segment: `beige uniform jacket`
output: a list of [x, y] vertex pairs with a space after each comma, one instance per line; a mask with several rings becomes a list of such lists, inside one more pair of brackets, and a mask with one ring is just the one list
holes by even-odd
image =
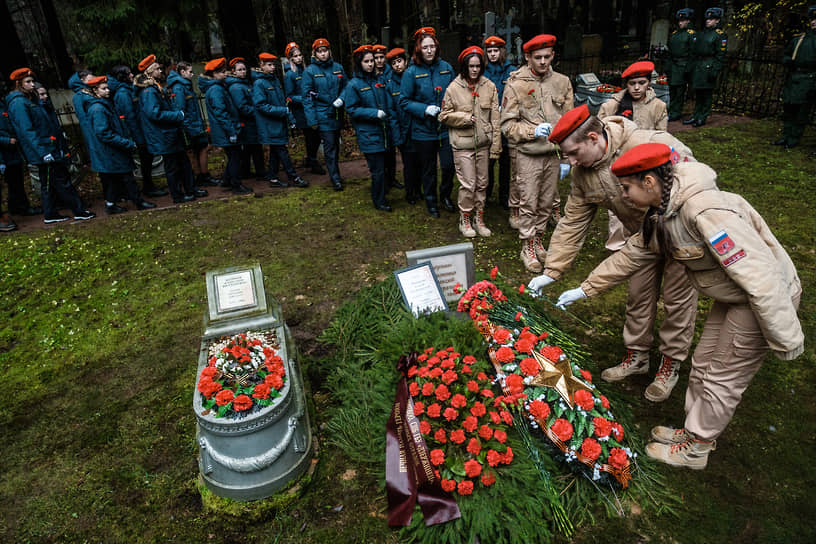
[[[657, 97], [653, 89], [649, 88], [642, 100], [633, 103], [633, 112], [631, 120], [641, 129], [656, 130], [666, 131], [668, 124], [667, 108], [665, 103]], [[619, 108], [620, 101], [624, 98], [626, 90], [613, 94], [609, 100], [602, 104], [597, 116], [601, 119], [616, 115]]]
[[534, 133], [537, 126], [545, 122], [555, 126], [562, 115], [573, 108], [573, 90], [569, 78], [550, 69], [544, 76], [537, 76], [525, 65], [514, 72], [505, 85], [501, 115], [501, 129], [504, 135], [520, 152], [531, 155], [541, 155], [555, 152], [555, 147], [546, 137], [536, 138]]
[[[691, 283], [702, 294], [726, 304], [748, 304], [756, 317], [765, 339], [778, 358], [789, 361], [804, 351], [804, 336], [792, 299], [801, 294], [801, 284], [791, 259], [756, 210], [740, 196], [719, 190], [716, 185], [716, 173], [709, 167], [700, 163], [678, 163], [675, 168], [676, 179], [672, 187], [670, 200], [664, 219], [673, 247], [672, 257], [685, 266]], [[646, 245], [640, 232], [628, 238], [625, 247], [601, 263], [581, 285], [587, 296], [595, 295], [623, 281], [646, 263], [660, 258], [655, 234]]]
[[666, 132], [639, 129], [634, 122], [619, 116], [614, 116], [603, 120], [604, 130], [607, 140], [607, 148], [603, 157], [596, 163], [589, 167], [576, 166], [571, 171], [571, 186], [563, 217], [556, 227], [551, 237], [544, 269], [545, 274], [557, 280], [570, 265], [582, 247], [588, 230], [599, 207], [611, 210], [623, 222], [625, 236], [629, 237], [640, 229], [646, 209], [637, 207], [622, 198], [622, 191], [618, 179], [611, 171], [610, 166], [621, 154], [638, 145], [651, 142], [665, 143], [677, 153], [680, 161], [694, 161], [693, 154], [687, 146]]
[[[490, 146], [490, 155], [497, 158], [501, 152], [500, 114], [498, 108], [498, 95], [495, 85], [482, 75], [472, 91], [460, 74], [448, 87], [444, 96], [438, 120], [448, 126], [451, 146], [458, 150], [472, 150]], [[475, 127], [471, 120], [471, 116], [476, 118]]]

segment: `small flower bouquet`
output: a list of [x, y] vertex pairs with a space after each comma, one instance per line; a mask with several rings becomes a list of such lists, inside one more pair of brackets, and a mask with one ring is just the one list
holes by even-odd
[[201, 372], [197, 388], [202, 397], [203, 416], [214, 411], [215, 417], [233, 417], [247, 414], [273, 404], [283, 388], [287, 378], [283, 359], [276, 353], [279, 346], [274, 332], [248, 332], [219, 340], [210, 345], [208, 363]]
[[609, 84], [600, 84], [596, 89], [597, 92], [607, 94], [612, 94], [618, 92], [622, 90], [622, 88], [618, 86]]
[[502, 407], [496, 407], [490, 379], [486, 373], [490, 365], [469, 355], [463, 357], [451, 347], [438, 351], [431, 346], [416, 358], [419, 364], [408, 369], [406, 375], [409, 392], [413, 398], [414, 413], [420, 423], [420, 430], [428, 447], [432, 464], [444, 490], [470, 496], [478, 486], [491, 486], [496, 480], [498, 468], [513, 461], [513, 450], [505, 444], [507, 437], [506, 430], [512, 423], [512, 415]]

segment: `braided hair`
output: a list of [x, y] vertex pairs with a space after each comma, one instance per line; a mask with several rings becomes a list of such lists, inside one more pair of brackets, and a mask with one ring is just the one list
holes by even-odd
[[668, 207], [672, 189], [675, 178], [673, 165], [670, 161], [649, 171], [640, 174], [640, 181], [642, 183], [646, 175], [651, 174], [659, 181], [662, 189], [661, 200], [659, 207], [651, 206], [645, 215], [642, 228], [644, 243], [648, 244], [654, 232], [656, 232], [658, 245], [663, 256], [669, 256], [673, 248], [669, 234], [664, 225], [665, 217], [665, 213]]

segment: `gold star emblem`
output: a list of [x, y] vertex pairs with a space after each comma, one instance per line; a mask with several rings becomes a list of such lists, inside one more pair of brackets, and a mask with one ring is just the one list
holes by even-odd
[[587, 386], [573, 375], [571, 364], [566, 357], [554, 363], [534, 349], [533, 356], [538, 363], [541, 369], [539, 373], [531, 380], [531, 385], [554, 388], [572, 410], [573, 404], [574, 393], [578, 390], [582, 389], [589, 390]]

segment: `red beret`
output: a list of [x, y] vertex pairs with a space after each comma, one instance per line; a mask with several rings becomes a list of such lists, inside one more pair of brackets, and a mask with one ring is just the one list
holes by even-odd
[[323, 47], [330, 48], [330, 45], [328, 40], [324, 38], [319, 38], [314, 41], [312, 45], [312, 49], [313, 51], [319, 48], [319, 47]]
[[470, 46], [461, 52], [458, 57], [458, 62], [461, 66], [467, 56], [471, 54], [475, 53], [479, 55], [484, 59], [484, 51], [480, 47], [476, 46]]
[[484, 43], [486, 48], [491, 47], [502, 47], [506, 45], [506, 41], [501, 38], [497, 36], [491, 36], [486, 38]]
[[363, 54], [371, 52], [374, 53], [374, 49], [373, 45], [365, 44], [360, 46], [353, 51], [353, 56], [357, 56], [359, 54]]
[[634, 63], [624, 70], [621, 76], [623, 79], [638, 77], [645, 77], [650, 78], [654, 69], [654, 64], [650, 61], [640, 61]]
[[523, 44], [523, 50], [526, 54], [539, 49], [554, 47], [556, 43], [556, 37], [548, 34], [543, 34], [536, 36], [527, 42]]
[[269, 53], [263, 52], [258, 55], [259, 62], [268, 62], [277, 60], [278, 58], [277, 56]]
[[139, 72], [143, 72], [149, 68], [152, 64], [156, 62], [156, 58], [155, 54], [151, 54], [146, 57], [141, 61], [139, 62], [138, 66]]
[[230, 60], [228, 64], [230, 68], [233, 68], [236, 64], [240, 62], [246, 64], [246, 60], [242, 57], [235, 57]]
[[205, 64], [205, 72], [213, 72], [225, 68], [227, 63], [226, 59], [223, 57], [211, 60]]
[[590, 117], [590, 113], [588, 105], [584, 104], [569, 111], [563, 115], [552, 130], [548, 138], [550, 142], [559, 144]]
[[435, 29], [432, 27], [426, 26], [428, 27], [422, 27], [416, 30], [413, 34], [413, 39], [416, 40], [421, 36], [426, 35], [430, 35], [435, 36], [436, 34]]
[[389, 51], [386, 55], [387, 60], [391, 60], [398, 56], [406, 55], [406, 51], [402, 48], [394, 48]]
[[30, 76], [33, 77], [34, 73], [30, 68], [25, 67], [14, 70], [10, 75], [10, 81], [18, 81]]
[[290, 52], [294, 49], [296, 49], [300, 50], [300, 49], [299, 45], [295, 42], [291, 42], [286, 45], [284, 52], [285, 56], [289, 57], [290, 56]]
[[626, 152], [611, 165], [612, 172], [618, 177], [623, 177], [651, 170], [666, 163], [670, 162], [672, 152], [670, 147], [661, 143], [646, 143], [637, 146]]
[[374, 53], [379, 53], [386, 54], [387, 52], [387, 47], [384, 45], [379, 44], [371, 46]]
[[88, 80], [86, 84], [90, 87], [95, 87], [101, 84], [102, 83], [106, 83], [108, 79], [107, 76], [103, 75], [101, 76], [97, 76]]

